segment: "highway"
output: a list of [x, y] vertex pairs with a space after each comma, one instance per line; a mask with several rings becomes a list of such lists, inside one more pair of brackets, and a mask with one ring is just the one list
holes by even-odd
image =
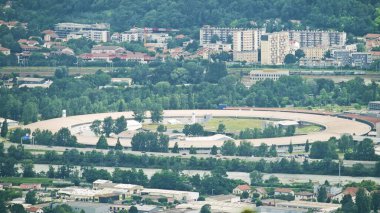
[[[213, 155], [207, 154], [197, 154], [191, 155], [183, 153], [168, 153], [148, 152], [144, 152], [127, 150], [123, 150], [123, 153], [131, 154], [139, 156], [144, 155], [160, 157], [173, 157], [188, 158], [192, 157], [201, 158], [207, 158], [211, 157], [219, 159], [227, 159], [231, 160], [234, 159], [238, 159], [251, 162], [257, 162], [263, 159], [266, 161], [271, 162], [279, 161], [282, 158], [278, 157], [273, 158], [263, 157], [252, 157], [230, 156], [222, 156], [218, 157]], [[40, 150], [41, 151], [53, 151], [62, 152], [66, 150], [72, 149], [76, 149], [81, 152], [93, 151], [94, 150], [99, 152], [106, 153], [110, 150], [95, 149], [93, 148], [81, 148], [65, 147], [61, 147], [57, 146], [51, 147], [41, 145], [37, 145], [23, 144], [24, 148], [32, 151], [36, 154], [41, 154]], [[359, 163], [363, 164], [366, 168], [373, 168], [377, 162], [373, 161], [361, 161], [347, 160], [343, 160], [343, 166], [348, 167], [352, 167], [354, 164]], [[304, 160], [304, 158], [299, 157], [294, 159], [301, 164]], [[7, 150], [10, 145], [17, 145], [12, 143], [4, 143], [4, 146]], [[320, 159], [309, 159], [309, 162], [318, 161]], [[334, 160], [334, 162], [338, 162], [338, 160]], [[292, 158], [288, 158], [289, 160]]]

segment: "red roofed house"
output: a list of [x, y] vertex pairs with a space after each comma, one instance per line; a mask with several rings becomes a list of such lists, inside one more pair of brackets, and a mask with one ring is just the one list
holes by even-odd
[[59, 38], [57, 34], [52, 30], [45, 30], [41, 33], [44, 35], [44, 41], [49, 42], [58, 38]]
[[[358, 192], [359, 188], [360, 187], [347, 187], [344, 191], [332, 197], [333, 200], [338, 200], [340, 202], [342, 200], [344, 196], [350, 194], [352, 198], [352, 199], [355, 203], [356, 194]], [[369, 193], [365, 188], [365, 192], [368, 196], [369, 194]]]
[[366, 43], [366, 47], [367, 51], [371, 50], [374, 47], [379, 47], [380, 45], [380, 34], [367, 34], [365, 37]]
[[126, 52], [126, 51], [123, 47], [115, 46], [94, 46], [91, 51], [92, 54], [118, 54]]
[[44, 213], [43, 209], [38, 207], [32, 206], [27, 208], [26, 207], [26, 211], [29, 213]]
[[288, 195], [294, 196], [295, 194], [293, 190], [286, 188], [276, 188], [275, 191], [274, 195], [277, 196], [285, 195], [286, 196], [290, 196]]
[[21, 184], [20, 187], [22, 189], [41, 189], [41, 184]]
[[0, 52], [5, 55], [10, 55], [11, 51], [10, 53], [10, 49], [6, 48], [0, 46]]
[[239, 185], [234, 189], [233, 190], [233, 194], [237, 195], [241, 195], [244, 191], [245, 192], [251, 193], [251, 187], [249, 185], [245, 184], [246, 185]]
[[314, 199], [315, 197], [314, 193], [305, 191], [301, 192], [299, 192], [295, 193], [295, 200], [302, 200], [306, 201]]

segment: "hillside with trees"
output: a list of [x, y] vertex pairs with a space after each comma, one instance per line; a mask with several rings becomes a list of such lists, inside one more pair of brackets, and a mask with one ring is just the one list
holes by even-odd
[[[223, 0], [194, 0], [190, 1], [184, 0], [143, 0], [139, 1], [129, 0], [39, 0], [14, 0], [11, 8], [0, 9], [0, 18], [7, 20], [16, 20], [28, 22], [31, 29], [40, 30], [53, 27], [56, 22], [80, 22], [84, 23], [103, 22], [109, 22], [114, 31], [122, 31], [134, 26], [145, 27], [156, 27], [179, 28], [191, 33], [196, 36], [198, 27], [206, 24], [218, 26], [245, 27], [251, 27], [250, 21], [255, 21], [257, 25], [262, 26], [266, 19], [271, 19], [267, 24], [269, 31], [293, 28], [298, 29], [290, 20], [300, 20], [303, 27], [344, 30], [355, 35], [362, 35], [369, 32], [380, 31], [379, 19], [380, 15], [379, 11], [380, 3], [376, 0], [338, 0], [334, 1], [322, 0], [254, 0], [237, 0], [233, 1]], [[8, 0], [1, 0], [0, 4], [5, 4]]]

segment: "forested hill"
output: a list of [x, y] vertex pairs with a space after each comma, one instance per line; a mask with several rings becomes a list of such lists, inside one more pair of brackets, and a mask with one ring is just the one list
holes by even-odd
[[[99, 22], [110, 22], [113, 31], [122, 31], [134, 26], [165, 27], [195, 30], [205, 24], [220, 26], [247, 26], [251, 20], [260, 21], [267, 19], [281, 18], [284, 22], [279, 26], [287, 28], [290, 20], [301, 20], [303, 24], [314, 28], [343, 30], [356, 35], [362, 35], [368, 32], [380, 32], [380, 0], [375, 0], [13, 0], [12, 8], [2, 9], [0, 18], [7, 20], [18, 20], [30, 23], [30, 27], [41, 29], [52, 27], [54, 23], [67, 21], [88, 23]], [[0, 0], [1, 5], [8, 0]], [[379, 8], [377, 13], [375, 8]]]

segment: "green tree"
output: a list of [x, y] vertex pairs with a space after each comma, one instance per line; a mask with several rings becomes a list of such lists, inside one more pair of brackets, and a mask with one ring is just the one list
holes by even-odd
[[141, 109], [137, 109], [139, 110], [133, 110], [133, 115], [136, 121], [141, 122], [139, 123], [143, 123], [145, 118], [145, 110]]
[[118, 137], [117, 142], [115, 146], [115, 150], [123, 150], [123, 147], [120, 142], [120, 137], [119, 139]]
[[206, 204], [202, 206], [200, 212], [201, 213], [211, 213], [211, 205], [210, 204]]
[[228, 75], [227, 69], [225, 63], [221, 62], [216, 62], [218, 63], [210, 63], [208, 66], [208, 68], [205, 75], [205, 80], [211, 83], [217, 83], [220, 79]]
[[58, 132], [54, 134], [53, 138], [54, 142], [54, 145], [58, 146], [62, 146], [75, 147], [77, 144], [77, 138], [74, 136], [72, 136], [70, 130], [67, 128], [61, 128]]
[[288, 147], [288, 151], [291, 155], [293, 152], [293, 145], [291, 141]]
[[128, 211], [128, 213], [138, 213], [138, 210], [136, 206], [131, 206]]
[[162, 133], [167, 131], [167, 127], [161, 124], [157, 127], [157, 132], [161, 132]]
[[288, 54], [285, 56], [284, 63], [287, 64], [293, 64], [297, 62], [297, 60], [296, 56], [295, 56], [292, 54]]
[[327, 198], [327, 191], [326, 186], [322, 185], [318, 190], [317, 201], [320, 202], [326, 202]]
[[241, 196], [242, 199], [246, 199], [249, 198], [249, 193], [246, 191], [244, 191]]
[[30, 160], [25, 160], [24, 162], [23, 160], [21, 167], [23, 171], [23, 177], [34, 177], [35, 175], [34, 169], [34, 165], [32, 161]]
[[96, 148], [99, 149], [108, 149], [108, 145], [106, 137], [103, 135], [101, 135], [96, 145]]
[[54, 75], [55, 77], [59, 79], [66, 78], [69, 76], [69, 71], [67, 67], [60, 67], [56, 69]]
[[229, 140], [224, 142], [221, 148], [221, 152], [223, 155], [230, 156], [234, 156], [236, 153], [237, 152], [237, 148], [235, 142], [231, 140]]
[[[10, 212], [13, 213], [27, 213], [23, 206], [24, 205], [18, 204], [13, 204], [10, 208]], [[6, 210], [5, 212], [7, 212]]]
[[2, 124], [1, 129], [1, 137], [5, 137], [4, 138], [7, 136], [8, 130], [8, 124], [7, 119], [5, 119]]
[[268, 157], [277, 157], [278, 156], [277, 151], [277, 146], [274, 144], [272, 144], [270, 148], [268, 153]]
[[95, 120], [95, 122], [94, 120], [90, 126], [91, 131], [94, 132], [95, 135], [97, 136], [101, 134], [102, 133], [101, 128], [101, 121], [99, 120]]
[[242, 141], [237, 148], [237, 155], [242, 156], [252, 156], [253, 154], [253, 147], [251, 143], [246, 141]]
[[263, 174], [260, 172], [255, 170], [251, 172], [250, 175], [251, 185], [256, 186], [254, 185], [259, 185], [263, 183]]
[[55, 178], [55, 170], [53, 166], [51, 165], [49, 165], [49, 168], [46, 174], [47, 177], [50, 178]]
[[310, 149], [309, 139], [308, 141], [307, 139], [305, 146], [305, 152], [307, 152], [308, 153]]
[[103, 126], [102, 126], [104, 133], [106, 137], [109, 137], [112, 132], [113, 132], [114, 128], [114, 122], [112, 118], [110, 117], [108, 117], [104, 119], [103, 122]]
[[163, 111], [160, 107], [156, 107], [152, 110], [151, 111], [151, 119], [153, 123], [158, 123], [162, 122], [163, 118]]
[[377, 212], [379, 210], [380, 206], [380, 193], [379, 191], [376, 191], [372, 192], [372, 209], [375, 211], [373, 212]]
[[[215, 145], [213, 145], [211, 149], [211, 150], [210, 154], [213, 155], [217, 155], [218, 153], [218, 147]], [[380, 166], [380, 163], [379, 164]], [[380, 170], [380, 167], [379, 168]]]
[[197, 153], [196, 149], [192, 146], [191, 145], [189, 152], [191, 154], [197, 154]]
[[22, 115], [22, 122], [23, 120], [24, 124], [28, 124], [32, 122], [36, 122], [38, 118], [38, 107], [36, 103], [32, 102], [28, 102], [23, 106]]
[[35, 205], [37, 202], [36, 191], [32, 190], [30, 191], [28, 191], [25, 198], [25, 202], [29, 204]]
[[187, 124], [184, 126], [183, 133], [187, 136], [202, 136], [204, 133], [204, 129], [202, 125], [198, 123], [196, 123], [191, 125]]
[[349, 194], [345, 195], [344, 194], [344, 198], [343, 196], [341, 203], [342, 205], [342, 209], [344, 213], [356, 213], [357, 211], [357, 207], [353, 201], [351, 195]]
[[226, 126], [222, 123], [218, 125], [217, 133], [221, 134], [225, 133], [226, 127]]
[[127, 121], [124, 116], [122, 116], [120, 117], [115, 120], [114, 129], [115, 134], [119, 134], [127, 129]]
[[364, 188], [359, 188], [359, 189], [356, 195], [355, 202], [357, 207], [358, 213], [369, 213], [371, 210], [371, 199], [366, 193], [366, 192]]
[[297, 60], [301, 59], [301, 58], [305, 57], [305, 54], [303, 50], [299, 49], [295, 51], [295, 56]]
[[179, 149], [177, 141], [174, 145], [173, 150], [172, 148], [172, 153], [179, 153]]

